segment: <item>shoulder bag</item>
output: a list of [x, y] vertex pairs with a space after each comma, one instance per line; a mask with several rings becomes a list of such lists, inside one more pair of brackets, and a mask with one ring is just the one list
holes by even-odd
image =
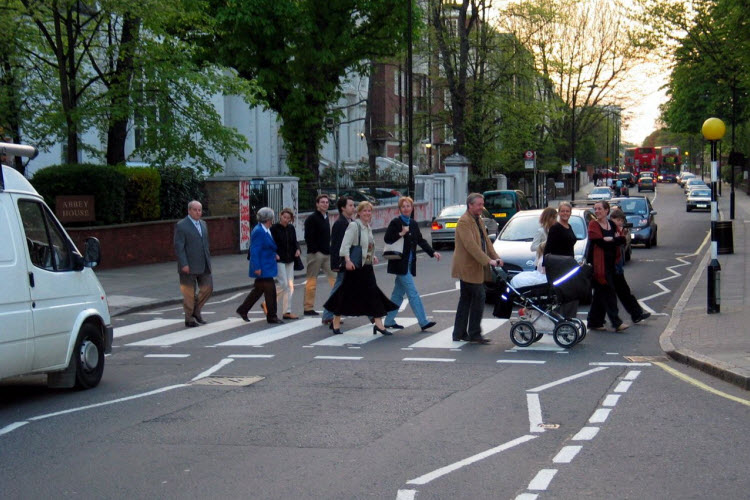
[[392, 243], [386, 243], [384, 247], [383, 254], [383, 258], [386, 260], [400, 260], [403, 256], [404, 238], [399, 236], [399, 239]]
[[350, 246], [350, 261], [354, 264], [355, 268], [361, 268], [363, 264], [363, 253], [361, 243], [361, 225], [357, 222], [359, 233], [358, 244]]

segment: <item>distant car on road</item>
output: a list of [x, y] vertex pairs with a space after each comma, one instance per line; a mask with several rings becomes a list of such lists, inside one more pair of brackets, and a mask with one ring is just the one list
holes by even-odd
[[699, 186], [709, 188], [703, 180], [696, 177], [697, 178], [692, 178], [687, 180], [684, 184], [684, 193], [687, 195], [690, 190], [691, 189], [696, 186]]
[[678, 184], [682, 187], [684, 187], [684, 185], [687, 181], [688, 180], [692, 178], [696, 178], [696, 175], [690, 172], [684, 171], [679, 175], [677, 180]]
[[636, 183], [636, 179], [634, 175], [632, 173], [628, 172], [621, 172], [617, 174], [617, 179], [620, 180], [629, 187], [635, 187]]
[[[467, 208], [465, 204], [448, 206], [443, 208], [437, 217], [432, 220], [431, 229], [431, 239], [433, 248], [437, 249], [444, 245], [455, 245], [455, 231], [459, 218], [466, 212]], [[498, 224], [486, 209], [484, 209], [482, 215], [490, 240], [494, 241], [498, 232]]]
[[612, 190], [608, 187], [596, 187], [586, 196], [590, 200], [608, 200], [612, 198]]
[[657, 213], [653, 208], [649, 199], [643, 196], [613, 198], [609, 203], [618, 206], [625, 214], [627, 222], [632, 224], [632, 244], [644, 244], [647, 249], [657, 245], [657, 233], [658, 227], [655, 220], [655, 216]]
[[653, 177], [647, 176], [641, 176], [638, 181], [638, 192], [645, 191], [650, 191], [655, 192], [655, 182]]
[[686, 211], [690, 212], [693, 210], [710, 210], [711, 206], [711, 190], [701, 187], [696, 187], [691, 189], [686, 199]]
[[502, 229], [509, 219], [519, 211], [528, 210], [532, 208], [531, 204], [523, 191], [517, 190], [494, 190], [484, 192], [485, 207], [489, 212], [497, 223], [499, 228]]

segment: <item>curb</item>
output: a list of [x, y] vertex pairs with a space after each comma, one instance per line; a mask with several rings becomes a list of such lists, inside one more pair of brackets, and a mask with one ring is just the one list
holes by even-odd
[[674, 308], [667, 326], [660, 336], [659, 341], [660, 347], [669, 357], [678, 362], [698, 369], [720, 379], [738, 386], [746, 390], [750, 390], [750, 374], [739, 373], [736, 368], [721, 361], [696, 352], [690, 349], [676, 348], [673, 343], [671, 338], [679, 324], [682, 313], [699, 280], [703, 270], [706, 266], [710, 256], [710, 245], [705, 252], [698, 266]]

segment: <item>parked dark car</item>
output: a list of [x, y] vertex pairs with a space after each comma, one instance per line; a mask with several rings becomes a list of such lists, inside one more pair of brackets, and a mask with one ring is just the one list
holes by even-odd
[[517, 212], [533, 208], [530, 202], [523, 191], [517, 190], [494, 190], [484, 192], [483, 194], [485, 201], [485, 207], [489, 212], [498, 224], [498, 228], [502, 229], [510, 218], [514, 216]]
[[655, 218], [656, 212], [653, 208], [649, 199], [643, 196], [626, 197], [613, 198], [609, 203], [618, 206], [625, 214], [628, 223], [632, 224], [631, 234], [632, 240], [632, 244], [644, 244], [647, 249], [657, 245], [657, 234], [658, 228]]

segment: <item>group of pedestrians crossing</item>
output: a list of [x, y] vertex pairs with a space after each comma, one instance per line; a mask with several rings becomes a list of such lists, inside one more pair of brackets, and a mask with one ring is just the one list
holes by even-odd
[[[439, 262], [441, 257], [423, 237], [414, 216], [414, 201], [409, 197], [401, 197], [398, 202], [399, 214], [390, 221], [384, 236], [385, 243], [391, 245], [403, 240], [401, 256], [388, 261], [387, 273], [394, 276], [394, 286], [389, 299], [378, 286], [373, 268], [378, 262], [371, 224], [373, 207], [367, 200], [355, 205], [351, 197], [343, 196], [337, 199], [338, 217], [331, 228], [328, 212], [330, 200], [325, 194], [316, 198], [316, 209], [305, 221], [305, 241], [307, 246], [306, 279], [303, 315], [320, 316], [314, 308], [318, 274], [322, 269], [332, 287], [324, 306], [322, 321], [335, 334], [341, 334], [342, 316], [367, 316], [373, 325], [373, 334], [392, 335], [392, 331], [405, 328], [395, 319], [405, 296], [423, 332], [437, 325], [427, 316], [415, 282], [417, 246]], [[274, 210], [265, 206], [257, 212], [258, 223], [252, 231], [248, 256], [250, 277], [254, 278], [253, 288], [237, 309], [238, 316], [249, 322], [248, 312], [260, 298], [264, 298], [263, 309], [268, 323], [275, 324], [299, 318], [291, 311], [294, 271], [301, 262], [301, 253], [293, 223], [295, 215], [291, 209], [283, 209], [276, 224]], [[629, 326], [620, 319], [617, 304], [618, 297], [635, 324], [649, 317], [632, 294], [624, 276], [625, 215], [618, 208], [611, 212], [607, 201], [598, 201], [594, 206], [595, 219], [588, 225], [589, 251], [587, 259], [593, 266], [593, 299], [588, 315], [589, 329], [602, 330], [607, 316], [614, 330], [621, 333]], [[467, 210], [457, 222], [451, 276], [459, 280], [460, 293], [453, 329], [453, 340], [485, 344], [490, 341], [482, 336], [481, 324], [485, 301], [484, 283], [490, 280], [490, 266], [503, 266], [503, 261], [495, 251], [482, 218], [484, 199], [478, 192], [467, 196]], [[200, 313], [213, 289], [207, 224], [201, 219], [202, 205], [195, 200], [188, 203], [188, 215], [176, 225], [174, 238], [186, 326], [192, 327], [207, 323]], [[572, 210], [570, 203], [562, 201], [558, 209], [548, 208], [541, 213], [539, 233], [531, 245], [538, 255], [538, 272], [543, 272], [543, 257], [548, 254], [572, 256], [576, 238], [569, 222]], [[562, 305], [561, 312], [567, 317], [575, 317], [578, 302]], [[277, 315], [280, 306], [282, 318]]]

